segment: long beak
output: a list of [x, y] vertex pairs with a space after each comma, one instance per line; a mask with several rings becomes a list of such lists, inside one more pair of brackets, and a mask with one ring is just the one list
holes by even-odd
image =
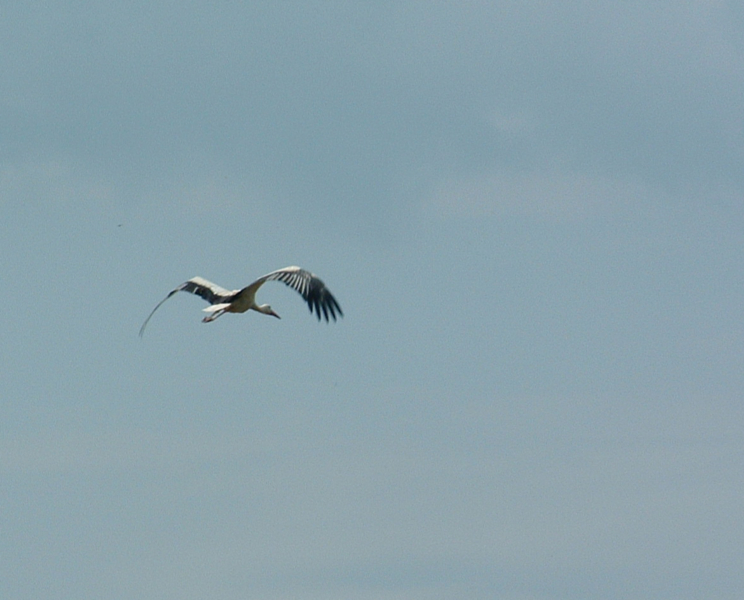
[[272, 310], [270, 313], [273, 316], [279, 319], [281, 319], [281, 318], [277, 313]]

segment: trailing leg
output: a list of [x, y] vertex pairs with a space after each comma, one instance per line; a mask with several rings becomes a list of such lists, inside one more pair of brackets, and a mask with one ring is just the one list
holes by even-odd
[[204, 317], [202, 322], [206, 323], [214, 320], [226, 312], [226, 311], [230, 304], [215, 304], [203, 309], [203, 312], [211, 313]]

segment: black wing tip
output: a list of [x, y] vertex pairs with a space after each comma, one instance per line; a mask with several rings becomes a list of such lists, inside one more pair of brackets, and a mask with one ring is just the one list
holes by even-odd
[[336, 322], [337, 316], [343, 316], [343, 312], [339, 304], [320, 278], [306, 269], [292, 266], [278, 271], [269, 275], [269, 278], [281, 281], [299, 293], [306, 302], [310, 313], [315, 315], [318, 321], [324, 320], [329, 323], [332, 318]]
[[338, 319], [337, 315], [343, 318], [343, 312], [340, 306], [330, 293], [325, 299], [312, 299], [308, 302], [311, 314], [314, 311], [317, 317], [318, 321], [324, 320], [330, 324], [331, 318], [334, 322]]
[[329, 292], [327, 292], [327, 296], [324, 298], [323, 307], [324, 315], [327, 322], [330, 322], [329, 315], [333, 318], [334, 322], [338, 319], [336, 313], [341, 317], [343, 317], [343, 312], [339, 304], [333, 295]]

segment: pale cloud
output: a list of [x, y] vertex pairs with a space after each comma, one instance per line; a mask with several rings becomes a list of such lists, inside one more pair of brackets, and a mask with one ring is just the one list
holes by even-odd
[[654, 197], [658, 197], [658, 193], [639, 184], [607, 177], [560, 171], [547, 172], [497, 173], [470, 177], [446, 179], [437, 185], [428, 200], [426, 210], [444, 218], [452, 216], [472, 217], [493, 216], [522, 216], [563, 220], [582, 219], [637, 204]]
[[525, 112], [512, 112], [501, 110], [495, 110], [488, 116], [487, 121], [496, 132], [503, 135], [516, 135], [523, 136], [532, 132], [536, 129], [537, 125], [536, 119]]
[[44, 160], [42, 161], [21, 161], [0, 165], [0, 199], [6, 206], [21, 201], [25, 204], [33, 205], [75, 206], [81, 203], [110, 203], [116, 190], [102, 178], [81, 171], [68, 161], [58, 160]]
[[259, 460], [263, 462], [287, 455], [300, 455], [307, 450], [302, 442], [288, 443], [272, 433], [253, 431], [249, 435], [221, 432], [216, 435], [212, 431], [194, 429], [164, 432], [120, 428], [94, 432], [83, 430], [62, 430], [54, 429], [7, 436], [0, 441], [0, 472], [6, 475], [97, 474], [117, 472], [168, 472], [198, 465], [226, 462], [239, 465], [244, 460]]

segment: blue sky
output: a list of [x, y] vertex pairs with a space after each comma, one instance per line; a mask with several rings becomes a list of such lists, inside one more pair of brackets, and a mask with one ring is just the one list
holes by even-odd
[[[608, 2], [146, 3], [60, 2], [0, 7], [0, 255], [6, 289], [0, 361], [0, 596], [10, 598], [309, 599], [735, 599], [744, 587], [744, 411], [741, 400], [744, 378], [744, 169], [744, 11], [734, 2]], [[296, 263], [321, 275], [344, 308], [344, 320], [319, 325], [294, 291], [270, 282], [259, 293], [283, 318], [231, 314], [204, 326], [201, 299], [180, 293], [158, 311], [141, 340], [137, 329], [166, 292], [196, 274], [234, 289], [273, 269]]]

